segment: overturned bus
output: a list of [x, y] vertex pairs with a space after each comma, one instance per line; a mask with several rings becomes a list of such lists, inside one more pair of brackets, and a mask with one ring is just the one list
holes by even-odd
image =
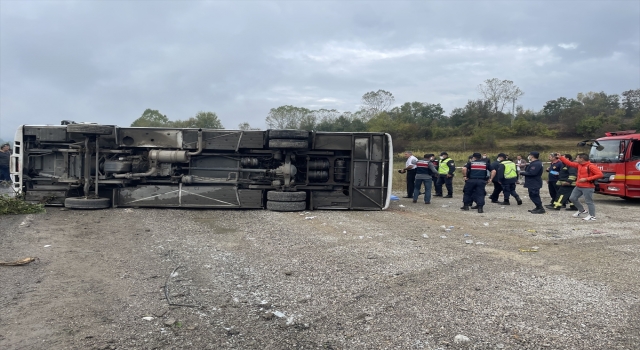
[[99, 209], [113, 207], [226, 208], [264, 208], [276, 211], [292, 211], [322, 209], [382, 210], [388, 207], [390, 201], [393, 153], [391, 136], [385, 133], [348, 133], [283, 130], [254, 131], [182, 128], [154, 128], [124, 127], [63, 121], [62, 125], [23, 125], [17, 130], [10, 168], [15, 191], [23, 194], [26, 200], [77, 209]]

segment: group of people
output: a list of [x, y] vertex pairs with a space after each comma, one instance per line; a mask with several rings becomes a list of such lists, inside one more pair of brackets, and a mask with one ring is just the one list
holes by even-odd
[[[596, 212], [593, 197], [595, 190], [595, 180], [600, 179], [603, 175], [600, 169], [590, 162], [588, 154], [582, 153], [577, 154], [575, 162], [570, 154], [551, 153], [549, 157], [550, 165], [545, 169], [538, 152], [531, 151], [526, 161], [519, 155], [514, 163], [505, 153], [499, 153], [494, 162], [490, 161], [486, 154], [474, 153], [469, 157], [469, 161], [460, 169], [465, 182], [463, 192], [463, 206], [459, 209], [467, 211], [473, 209], [480, 213], [484, 211], [487, 184], [492, 183], [495, 188], [489, 197], [492, 203], [510, 205], [512, 196], [518, 205], [523, 205], [522, 199], [516, 191], [516, 185], [522, 183], [535, 207], [528, 211], [533, 214], [546, 214], [545, 208], [553, 210], [563, 209], [575, 211], [574, 217], [586, 216], [582, 220], [592, 221], [596, 220]], [[412, 198], [413, 203], [417, 203], [419, 196], [424, 193], [424, 204], [431, 204], [432, 187], [436, 188], [434, 196], [453, 198], [453, 180], [456, 170], [455, 163], [446, 152], [440, 152], [440, 159], [436, 160], [434, 154], [425, 154], [420, 161], [412, 152], [407, 151], [403, 154], [407, 160], [404, 168], [398, 171], [407, 175], [407, 198]], [[543, 206], [540, 190], [543, 186], [542, 176], [544, 171], [549, 173], [547, 182], [551, 200], [550, 204]], [[583, 206], [578, 199], [584, 196], [588, 211]], [[443, 184], [447, 191], [447, 195], [443, 196]], [[503, 192], [503, 201], [499, 201], [499, 194]], [[425, 190], [421, 192], [423, 183]]]

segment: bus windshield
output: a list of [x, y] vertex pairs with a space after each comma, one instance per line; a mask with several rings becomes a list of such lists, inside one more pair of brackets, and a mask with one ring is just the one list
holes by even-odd
[[590, 151], [589, 157], [591, 162], [603, 163], [607, 163], [620, 162], [620, 152], [621, 154], [620, 145], [621, 140], [611, 140], [607, 141], [598, 141], [600, 146], [605, 147], [601, 150], [597, 150], [598, 144], [594, 143]]

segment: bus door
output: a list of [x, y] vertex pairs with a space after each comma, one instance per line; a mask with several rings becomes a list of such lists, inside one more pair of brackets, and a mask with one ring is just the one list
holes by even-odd
[[625, 165], [626, 169], [625, 174], [625, 180], [627, 192], [627, 197], [634, 198], [640, 198], [640, 140], [633, 139], [629, 141], [632, 143], [629, 147], [629, 153]]

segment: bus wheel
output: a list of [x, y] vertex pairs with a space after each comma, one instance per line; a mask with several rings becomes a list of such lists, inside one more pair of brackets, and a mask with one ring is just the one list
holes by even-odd
[[289, 202], [267, 201], [267, 209], [273, 211], [288, 212], [297, 211], [301, 211], [306, 209], [306, 201]]

